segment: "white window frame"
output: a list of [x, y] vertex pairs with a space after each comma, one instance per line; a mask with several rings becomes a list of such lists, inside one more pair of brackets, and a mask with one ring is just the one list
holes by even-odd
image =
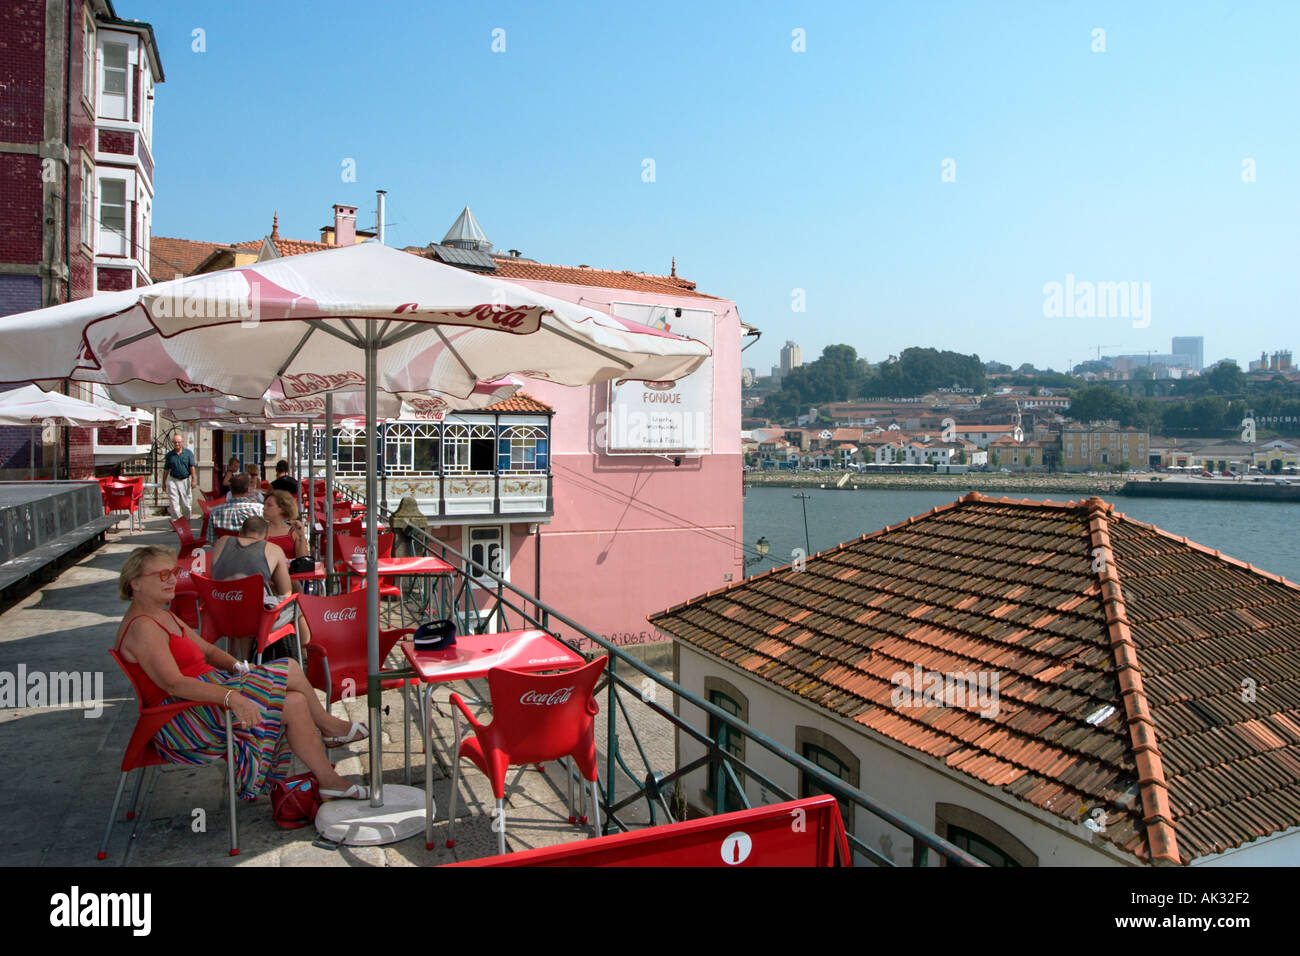
[[139, 210], [139, 240], [135, 247], [136, 251], [134, 257], [138, 260], [145, 271], [149, 271], [149, 252], [151, 232], [151, 198], [145, 198], [136, 203]]
[[95, 166], [83, 156], [81, 165], [82, 173], [81, 201], [82, 203], [81, 216], [80, 243], [94, 253], [98, 226], [96, 213], [97, 179]]
[[[96, 200], [96, 218], [97, 238], [95, 247], [96, 255], [130, 259], [132, 251], [132, 234], [133, 219], [131, 207], [134, 196], [133, 178], [126, 170], [113, 170], [120, 176], [104, 172], [97, 177]], [[105, 184], [111, 182], [118, 182], [122, 183], [123, 209], [123, 230], [121, 234], [107, 225], [104, 212]], [[121, 252], [109, 251], [116, 243], [105, 241], [107, 235], [121, 236]]]
[[[548, 437], [545, 429], [535, 425], [513, 425], [502, 429], [500, 437], [509, 441], [510, 453], [510, 466], [504, 474], [529, 476], [538, 474], [540, 470], [536, 466], [537, 442]], [[524, 461], [528, 447], [532, 450], [533, 463], [531, 467], [527, 466]]]
[[[105, 119], [128, 123], [132, 122], [132, 82], [133, 44], [130, 39], [115, 36], [111, 39], [100, 37], [98, 43], [98, 73], [99, 101], [96, 114]], [[106, 49], [108, 46], [121, 47], [127, 52], [124, 70], [125, 93], [108, 93]], [[123, 115], [119, 116], [104, 111], [108, 109], [110, 103], [115, 104], [121, 96]]]
[[471, 446], [473, 441], [488, 439], [492, 442], [493, 462], [497, 451], [495, 430], [492, 425], [483, 423], [453, 422], [444, 424], [440, 452], [442, 456], [443, 474], [450, 475], [491, 474], [494, 469], [475, 471], [471, 468]]
[[[484, 560], [489, 571], [493, 570], [505, 581], [509, 581], [509, 569], [508, 526], [502, 525], [465, 525], [462, 534], [462, 552], [467, 558], [466, 573], [471, 581], [483, 587], [495, 587], [495, 581], [485, 575], [474, 573], [473, 566], [477, 563], [474, 558], [473, 548], [477, 545], [485, 549]], [[474, 532], [491, 532], [496, 531], [495, 543], [492, 539], [481, 539], [476, 542]], [[496, 570], [491, 567], [493, 543], [495, 544], [499, 558], [499, 566]]]
[[90, 106], [92, 114], [96, 111], [96, 91], [98, 78], [97, 65], [97, 32], [94, 26], [93, 18], [88, 9], [83, 12], [83, 41], [82, 64], [83, 74], [82, 95]]
[[141, 88], [142, 101], [140, 112], [140, 128], [145, 143], [151, 150], [152, 136], [153, 106], [155, 85], [147, 60], [142, 54], [140, 58]]

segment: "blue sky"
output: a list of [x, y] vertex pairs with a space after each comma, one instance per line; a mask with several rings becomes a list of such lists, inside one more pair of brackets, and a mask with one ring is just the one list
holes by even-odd
[[[873, 362], [915, 344], [1058, 368], [1104, 353], [1168, 351], [1173, 335], [1204, 335], [1206, 361], [1293, 347], [1300, 288], [1300, 58], [1294, 54], [1300, 3], [1056, 3], [592, 4], [116, 0], [118, 15], [154, 24], [166, 74], [155, 108], [155, 234], [227, 242], [261, 237], [278, 209], [283, 237], [317, 239], [336, 201], [356, 204], [362, 224], [374, 222], [374, 190], [387, 189], [390, 245], [438, 241], [466, 203], [496, 245], [545, 262], [667, 273], [671, 261], [704, 292], [736, 300], [744, 319], [765, 333], [743, 360], [765, 374], [786, 339], [795, 339], [809, 361], [826, 345], [847, 342]], [[1044, 316], [1044, 285], [1078, 282], [1150, 283], [1148, 316]], [[346, 160], [355, 160], [356, 182], [342, 179]]]

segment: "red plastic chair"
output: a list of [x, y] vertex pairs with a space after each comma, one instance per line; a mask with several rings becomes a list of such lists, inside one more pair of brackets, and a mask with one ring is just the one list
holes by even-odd
[[208, 552], [200, 550], [193, 553], [188, 561], [178, 561], [179, 570], [174, 596], [168, 608], [178, 617], [197, 632], [201, 630], [198, 602], [198, 593], [192, 578], [194, 571], [202, 573], [206, 570]]
[[[216, 580], [194, 571], [190, 576], [198, 593], [202, 636], [212, 644], [224, 637], [232, 642], [237, 640], [252, 639], [258, 664], [268, 646], [296, 632], [293, 620], [277, 627], [275, 623], [286, 607], [297, 602], [299, 595], [293, 594], [272, 608], [264, 608], [265, 583], [260, 575], [224, 580]], [[299, 662], [301, 667], [301, 642], [298, 642]]]
[[179, 539], [178, 561], [183, 562], [190, 559], [196, 551], [204, 547], [206, 543], [204, 539], [195, 537], [189, 520], [185, 518], [170, 519], [170, 524], [177, 534]]
[[[364, 689], [368, 680], [365, 592], [353, 591], [331, 596], [300, 595], [298, 601], [300, 612], [311, 633], [310, 651], [305, 671], [309, 684], [327, 694], [327, 708], [342, 697], [346, 682], [351, 680], [353, 688]], [[414, 633], [415, 628], [400, 628], [379, 631], [379, 660], [384, 661], [401, 638]], [[383, 689], [399, 688], [403, 682], [400, 678], [383, 681]]]
[[127, 483], [115, 482], [108, 485], [103, 491], [105, 514], [120, 512], [126, 512], [129, 520], [129, 528], [134, 532], [140, 499], [136, 497], [134, 486]]
[[[449, 697], [474, 730], [474, 736], [462, 741], [460, 722], [453, 713], [456, 738], [456, 753], [451, 790], [447, 847], [453, 847], [460, 757], [467, 758], [489, 778], [496, 800], [499, 853], [506, 853], [504, 803], [508, 766], [524, 766], [571, 757], [586, 782], [590, 784], [594, 815], [595, 837], [601, 835], [595, 744], [595, 717], [600, 709], [592, 693], [609, 659], [603, 656], [579, 668], [556, 674], [531, 674], [495, 667], [487, 674], [493, 715], [491, 724], [481, 725], [457, 693]], [[570, 791], [570, 822], [574, 821]]]
[[[334, 552], [336, 569], [342, 572], [350, 570], [352, 555], [357, 554], [365, 555], [365, 537], [346, 534], [336, 534]], [[394, 538], [394, 532], [388, 531], [377, 534], [377, 558], [391, 558]], [[390, 597], [401, 598], [401, 590], [399, 586], [391, 583], [386, 583], [381, 578], [379, 591], [381, 597]], [[358, 591], [366, 586], [366, 577], [354, 574], [349, 577], [349, 591]]]
[[[156, 750], [152, 739], [156, 733], [179, 713], [192, 708], [213, 705], [200, 702], [184, 701], [152, 707], [145, 707], [143, 690], [117, 650], [110, 650], [110, 654], [129, 679], [136, 694], [139, 710], [138, 718], [122, 760], [122, 773], [116, 792], [102, 844], [97, 854], [98, 861], [106, 859], [108, 846], [128, 776], [132, 770], [140, 769], [127, 816], [128, 821], [133, 818], [147, 767], [169, 762]], [[236, 808], [234, 741], [231, 712], [225, 710], [227, 795], [230, 818], [230, 856], [239, 854]]]
[[212, 510], [224, 502], [224, 495], [219, 495], [219, 497], [210, 499], [206, 499], [199, 502], [202, 512], [203, 520], [200, 537], [206, 541], [208, 531], [210, 524], [210, 514]]

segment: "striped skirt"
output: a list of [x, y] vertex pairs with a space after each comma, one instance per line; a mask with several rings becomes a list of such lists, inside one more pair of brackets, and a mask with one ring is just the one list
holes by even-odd
[[[271, 783], [288, 777], [291, 767], [292, 753], [283, 732], [282, 715], [286, 691], [288, 659], [267, 663], [253, 668], [246, 676], [232, 676], [217, 670], [210, 671], [195, 679], [235, 689], [262, 708], [262, 722], [255, 728], [234, 728], [235, 777], [236, 790], [242, 799], [249, 800], [269, 791]], [[200, 765], [224, 759], [226, 752], [225, 711], [221, 706], [202, 706], [183, 711], [160, 729], [152, 740], [160, 754], [172, 763]], [[169, 698], [164, 703], [173, 703], [177, 699]]]

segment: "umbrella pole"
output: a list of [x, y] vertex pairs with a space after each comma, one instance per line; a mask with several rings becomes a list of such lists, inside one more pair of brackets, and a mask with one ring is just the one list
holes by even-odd
[[[379, 585], [377, 571], [377, 520], [378, 508], [375, 463], [372, 459], [366, 469], [366, 586], [368, 697], [371, 733], [369, 739], [370, 747], [371, 807], [383, 807], [382, 766], [381, 682], [379, 676], [380, 665], [378, 651], [379, 613]], [[367, 328], [365, 363], [366, 398], [365, 403], [367, 447], [373, 450], [376, 446], [377, 356], [378, 345], [374, 328]]]
[[334, 463], [334, 451], [332, 439], [333, 425], [333, 393], [325, 393], [325, 416], [324, 453], [326, 476], [326, 487], [324, 520], [326, 535], [325, 549], [327, 581], [329, 574], [333, 573], [334, 563], [333, 547], [334, 543], [333, 511]]
[[31, 431], [29, 445], [29, 480], [34, 481], [34, 461], [35, 457], [36, 429], [33, 425]]
[[[320, 535], [315, 531], [316, 519], [314, 488], [314, 446], [315, 420], [313, 419], [307, 422], [307, 443], [305, 454], [307, 466], [306, 473], [306, 480], [309, 522], [309, 527], [315, 538], [316, 549], [314, 553], [318, 556], [322, 556], [324, 552], [321, 546]], [[328, 574], [328, 564], [326, 570]]]

